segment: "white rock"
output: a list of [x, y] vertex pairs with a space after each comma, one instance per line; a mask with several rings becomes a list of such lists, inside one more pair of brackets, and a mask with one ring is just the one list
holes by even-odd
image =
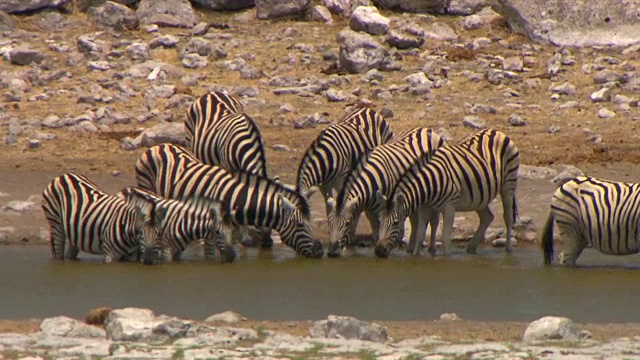
[[349, 23], [350, 28], [355, 31], [362, 31], [372, 35], [382, 35], [388, 32], [390, 24], [390, 20], [379, 13], [377, 8], [373, 6], [359, 6], [354, 11], [351, 16]]
[[486, 122], [479, 117], [475, 115], [470, 115], [464, 117], [462, 122], [464, 126], [477, 130], [483, 129], [486, 128]]
[[36, 209], [37, 208], [37, 204], [35, 202], [27, 200], [28, 201], [20, 200], [13, 200], [4, 205], [2, 209], [5, 210], [13, 211], [23, 213], [32, 211]]
[[64, 316], [59, 316], [57, 317], [44, 319], [39, 326], [42, 333], [48, 336], [56, 336], [78, 338], [105, 338], [106, 334], [104, 329], [94, 326], [86, 324], [77, 320]]
[[227, 311], [210, 316], [203, 321], [206, 323], [214, 322], [235, 323], [248, 320], [247, 318], [234, 311]]
[[310, 330], [311, 337], [329, 338], [357, 339], [378, 342], [386, 342], [388, 339], [387, 329], [377, 324], [370, 324], [352, 317], [343, 316], [329, 315], [327, 320], [316, 321]]
[[532, 322], [528, 326], [523, 336], [522, 340], [529, 343], [537, 341], [558, 339], [567, 340], [579, 340], [580, 336], [579, 335], [580, 331], [570, 318], [562, 317], [546, 316]]
[[326, 7], [319, 5], [317, 5], [313, 7], [311, 15], [311, 20], [331, 24], [333, 23], [333, 19], [330, 11]]
[[590, 99], [594, 102], [607, 102], [611, 101], [611, 93], [610, 88], [605, 87], [595, 92], [594, 92], [590, 95]]
[[155, 313], [152, 310], [139, 308], [125, 308], [121, 309], [115, 309], [110, 312], [105, 321], [106, 338], [116, 341], [137, 341], [148, 335], [154, 326]]
[[602, 108], [598, 110], [598, 117], [601, 118], [605, 119], [612, 118], [616, 116], [616, 113], [606, 108]]

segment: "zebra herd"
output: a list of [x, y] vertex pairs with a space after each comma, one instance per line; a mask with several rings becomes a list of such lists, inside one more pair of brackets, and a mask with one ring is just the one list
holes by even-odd
[[[247, 227], [258, 228], [261, 248], [272, 248], [271, 230], [276, 231], [284, 243], [306, 258], [324, 257], [325, 246], [311, 234], [309, 197], [319, 190], [324, 198], [329, 232], [327, 256], [338, 258], [346, 247], [353, 245], [356, 225], [363, 211], [370, 223], [376, 245], [374, 253], [383, 259], [402, 243], [406, 218], [412, 223], [407, 252], [418, 255], [430, 224], [429, 254], [436, 255], [436, 232], [439, 225], [439, 214], [443, 215], [442, 252], [449, 253], [455, 211], [475, 211], [481, 221], [467, 248], [467, 253], [475, 253], [494, 217], [488, 205], [500, 194], [506, 231], [506, 253], [512, 252], [511, 238], [518, 213], [516, 193], [520, 156], [514, 141], [500, 131], [489, 129], [472, 134], [455, 144], [449, 144], [431, 129], [418, 127], [395, 135], [383, 117], [372, 109], [362, 108], [349, 112], [339, 121], [320, 132], [307, 149], [298, 167], [295, 186], [286, 185], [269, 175], [264, 143], [258, 125], [245, 111], [241, 102], [226, 93], [213, 91], [195, 100], [188, 110], [185, 122], [186, 147], [170, 144], [155, 145], [144, 152], [135, 164], [137, 186], [125, 188], [114, 196], [103, 192], [88, 178], [70, 172], [56, 178], [44, 189], [42, 207], [51, 229], [51, 246], [53, 259], [75, 259], [79, 251], [103, 255], [104, 261], [133, 260], [149, 264], [177, 259], [192, 241], [204, 239], [204, 257], [211, 260], [218, 252], [223, 261], [232, 262], [237, 257], [233, 246], [247, 237]], [[637, 253], [640, 228], [640, 185], [579, 177], [565, 182], [553, 195], [550, 213], [543, 232], [542, 241], [545, 263], [552, 263], [554, 221], [565, 237], [564, 252], [559, 256], [562, 263], [572, 265], [585, 247], [592, 246], [605, 253], [617, 255]]]

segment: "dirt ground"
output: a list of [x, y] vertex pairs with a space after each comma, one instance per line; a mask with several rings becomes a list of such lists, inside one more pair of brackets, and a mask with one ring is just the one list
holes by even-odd
[[[455, 44], [430, 40], [416, 53], [403, 55], [403, 70], [386, 73], [382, 88], [404, 83], [404, 78], [422, 68], [425, 56], [438, 55], [446, 59], [451, 84], [433, 91], [433, 97], [426, 99], [398, 92], [389, 99], [373, 98], [374, 86], [361, 82], [360, 75], [347, 75], [349, 80], [342, 90], [359, 93], [373, 101], [375, 109], [390, 108], [395, 117], [388, 119], [395, 133], [417, 126], [444, 128], [456, 140], [471, 132], [460, 124], [472, 104], [490, 104], [498, 110], [494, 113], [480, 113], [488, 126], [503, 131], [513, 138], [521, 151], [522, 164], [552, 166], [571, 164], [583, 168], [590, 174], [622, 181], [638, 181], [640, 153], [637, 130], [640, 113], [636, 107], [611, 119], [599, 119], [596, 114], [601, 105], [590, 103], [589, 94], [598, 89], [593, 83], [593, 75], [582, 73], [581, 66], [593, 63], [606, 63], [607, 68], [618, 69], [623, 65], [640, 66], [640, 53], [622, 56], [619, 49], [568, 49], [575, 59], [573, 64], [564, 65], [556, 77], [545, 76], [546, 62], [559, 48], [544, 46], [532, 50], [527, 39], [511, 32], [500, 22], [472, 31], [463, 31], [457, 24], [458, 18], [443, 17], [438, 19], [451, 25], [460, 35], [459, 45], [482, 36], [492, 40], [488, 46], [478, 50], [463, 50]], [[143, 124], [116, 125], [108, 132], [87, 134], [60, 129], [47, 129], [57, 140], [44, 142], [41, 148], [27, 149], [25, 136], [14, 146], [0, 145], [0, 206], [11, 200], [25, 200], [32, 195], [38, 195], [53, 177], [69, 171], [85, 174], [109, 191], [114, 191], [133, 182], [133, 164], [145, 148], [129, 152], [119, 149], [119, 139], [158, 123], [152, 120]], [[265, 106], [247, 106], [247, 111], [260, 125], [266, 144], [271, 172], [291, 184], [294, 180], [296, 167], [307, 146], [323, 127], [293, 130], [292, 121], [304, 115], [322, 112], [336, 120], [349, 104], [328, 102], [321, 96], [309, 98], [292, 95], [276, 95], [260, 80], [241, 79], [238, 73], [210, 65], [207, 69], [186, 71], [200, 77], [200, 84], [182, 91], [198, 95], [205, 93], [205, 84], [257, 86]], [[334, 25], [282, 21], [233, 23], [233, 14], [202, 13], [201, 18], [207, 21], [232, 24], [227, 33], [244, 42], [244, 46], [228, 47], [229, 59], [251, 52], [255, 59], [251, 63], [272, 76], [285, 74], [299, 78], [307, 76], [322, 76], [321, 71], [326, 65], [316, 53], [311, 64], [296, 63], [286, 67], [286, 54], [295, 53], [290, 47], [297, 43], [308, 43], [336, 51], [335, 36], [347, 23], [337, 17]], [[518, 340], [526, 327], [525, 323], [461, 322], [384, 322], [393, 338], [399, 339], [427, 335], [439, 335], [446, 339]], [[64, 92], [55, 92], [45, 106], [38, 102], [0, 103], [6, 113], [21, 120], [40, 119], [47, 115], [76, 116], [87, 110], [96, 111], [96, 105], [79, 104]], [[498, 64], [500, 57], [529, 56], [532, 60], [518, 79], [501, 85], [469, 81], [462, 73], [476, 68], [478, 59]], [[0, 241], [6, 243], [46, 244], [47, 235], [46, 224], [40, 210], [25, 214], [2, 213], [0, 227], [13, 226], [14, 231]], [[523, 215], [533, 218], [536, 228], [546, 214], [549, 197], [555, 187], [547, 180], [524, 180], [519, 183], [518, 195]], [[95, 30], [82, 14], [73, 15], [76, 26], [46, 35], [36, 24], [37, 14], [16, 18], [21, 28], [41, 34], [39, 38], [30, 40], [35, 47], [47, 48], [44, 39], [62, 43], [78, 34]], [[107, 75], [80, 67], [69, 69], [75, 75], [44, 86], [55, 89], [85, 88]], [[587, 324], [583, 326], [600, 340], [640, 334], [640, 324]], [[249, 322], [239, 325], [306, 335], [310, 322]], [[0, 321], [0, 332], [32, 332], [38, 329], [38, 320]], [[568, 81], [576, 86], [578, 92], [555, 101], [550, 98], [549, 86]], [[117, 111], [131, 112], [134, 116], [142, 113], [142, 95], [128, 101], [111, 104]], [[176, 50], [158, 48], [151, 51], [152, 59], [179, 64]], [[300, 37], [270, 42], [262, 41], [268, 36], [280, 33], [287, 28], [293, 28], [302, 33]], [[153, 35], [140, 30], [124, 33], [125, 38], [148, 42]], [[514, 112], [528, 120], [525, 127], [510, 127], [506, 119]], [[48, 52], [54, 69], [64, 67], [64, 56]], [[578, 100], [579, 106], [563, 110], [558, 106], [569, 100]], [[277, 108], [286, 102], [297, 109], [291, 113], [282, 113]], [[43, 85], [32, 84], [31, 94], [39, 94], [45, 90]], [[276, 144], [286, 144], [292, 151], [276, 151], [271, 148]], [[539, 79], [539, 85], [533, 89], [523, 83], [528, 79]], [[322, 205], [314, 201], [315, 216], [322, 217]], [[599, 135], [603, 142], [587, 141], [591, 133]], [[551, 125], [560, 126], [560, 132], [551, 134], [547, 131]], [[161, 29], [164, 34], [178, 34], [183, 30]], [[185, 112], [174, 109], [177, 121], [181, 121]], [[6, 133], [7, 122], [0, 122], [0, 133]], [[503, 226], [497, 215], [493, 226]], [[159, 99], [157, 106], [162, 109], [165, 100]], [[518, 93], [517, 97], [507, 96], [512, 90]], [[397, 14], [383, 13], [397, 19]], [[132, 84], [135, 89], [146, 85]], [[616, 87], [614, 93], [625, 93]]]

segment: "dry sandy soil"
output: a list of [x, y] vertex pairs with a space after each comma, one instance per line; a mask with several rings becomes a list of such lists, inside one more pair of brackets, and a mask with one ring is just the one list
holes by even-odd
[[[535, 51], [527, 50], [528, 40], [511, 32], [500, 22], [472, 31], [462, 31], [457, 24], [458, 18], [445, 17], [438, 19], [452, 25], [460, 34], [460, 44], [478, 37], [492, 38], [491, 44], [479, 50], [463, 50], [450, 43], [428, 40], [416, 55], [404, 55], [402, 71], [386, 73], [382, 87], [404, 83], [403, 78], [422, 68], [424, 55], [443, 55], [448, 60], [450, 85], [434, 90], [434, 99], [427, 100], [405, 93], [396, 93], [388, 100], [371, 98], [374, 87], [360, 81], [360, 75], [348, 75], [352, 85], [346, 85], [341, 89], [350, 92], [360, 88], [362, 96], [372, 100], [376, 109], [387, 107], [396, 115], [389, 120], [395, 133], [418, 125], [446, 129], [456, 141], [472, 131], [461, 125], [463, 116], [468, 115], [469, 103], [490, 104], [498, 109], [497, 114], [481, 113], [488, 126], [503, 131], [513, 138], [520, 149], [523, 164], [551, 166], [562, 164], [577, 165], [592, 174], [618, 180], [632, 181], [638, 177], [637, 163], [640, 159], [636, 120], [640, 114], [637, 107], [612, 119], [599, 119], [596, 114], [600, 105], [591, 103], [588, 96], [598, 88], [593, 83], [593, 75], [581, 73], [581, 65], [598, 62], [607, 57], [618, 59], [618, 63], [640, 66], [639, 54], [621, 55], [620, 50], [602, 49], [570, 49], [576, 64], [563, 66], [561, 73], [552, 78], [545, 75], [546, 64], [557, 48], [542, 46]], [[140, 128], [155, 125], [156, 119], [146, 123], [113, 126], [111, 132], [87, 134], [59, 129], [45, 130], [59, 137], [37, 149], [27, 149], [24, 136], [15, 146], [0, 145], [0, 191], [7, 194], [0, 202], [25, 198], [39, 193], [52, 178], [64, 172], [73, 171], [86, 174], [111, 192], [132, 182], [133, 164], [144, 149], [129, 152], [119, 149], [119, 140], [126, 135], [137, 134]], [[308, 144], [323, 127], [295, 130], [291, 122], [299, 117], [325, 111], [331, 119], [336, 119], [345, 111], [346, 103], [330, 103], [323, 97], [304, 98], [293, 95], [273, 95], [270, 88], [257, 80], [242, 80], [238, 74], [213, 65], [203, 70], [186, 70], [200, 76], [200, 84], [180, 91], [196, 95], [204, 94], [204, 84], [257, 86], [268, 106], [248, 107], [247, 111], [260, 125], [267, 147], [271, 172], [290, 184], [294, 181], [296, 166]], [[337, 17], [334, 25], [287, 22], [234, 22], [231, 14], [200, 13], [202, 19], [231, 25], [227, 33], [244, 42], [245, 47], [227, 48], [229, 59], [250, 52], [256, 57], [251, 63], [269, 75], [322, 76], [321, 69], [326, 66], [319, 53], [313, 54], [316, 59], [309, 65], [282, 66], [287, 54], [296, 52], [287, 48], [295, 43], [324, 44], [336, 53], [335, 36], [347, 23]], [[462, 321], [450, 322], [385, 323], [394, 339], [438, 334], [447, 339], [469, 338], [473, 339], [518, 340], [527, 325], [522, 323], [483, 323]], [[474, 70], [476, 59], [483, 58], [500, 65], [499, 57], [530, 55], [535, 61], [520, 75], [521, 79], [505, 85], [492, 85], [486, 81], [472, 82], [460, 73], [464, 70]], [[22, 120], [43, 117], [50, 114], [76, 116], [97, 106], [76, 103], [76, 98], [59, 92], [46, 103], [24, 101], [1, 104], [8, 114]], [[553, 187], [548, 180], [529, 180], [521, 183], [518, 193], [523, 215], [532, 217], [537, 227], [545, 214]], [[16, 18], [22, 29], [40, 33], [40, 38], [30, 41], [35, 47], [46, 48], [43, 40], [68, 41], [78, 34], [93, 31], [93, 25], [80, 13], [71, 17], [77, 26], [47, 35], [35, 23], [37, 15]], [[45, 225], [41, 213], [23, 216], [11, 215], [0, 216], [0, 226], [15, 226], [17, 231], [8, 242], [45, 243], [40, 231]], [[640, 334], [640, 325], [611, 324], [593, 324], [584, 326], [599, 340]], [[47, 85], [58, 89], [84, 88], [104, 75], [81, 66], [70, 70], [75, 76]], [[247, 322], [242, 325], [302, 334], [307, 333], [309, 322]], [[27, 332], [37, 330], [38, 321], [0, 321], [0, 332]], [[552, 102], [548, 87], [568, 80], [577, 87], [577, 93]], [[269, 35], [279, 33], [288, 26], [303, 32], [302, 37], [275, 42], [262, 41]], [[118, 110], [140, 115], [142, 110], [142, 95], [127, 102], [110, 104]], [[152, 58], [179, 65], [177, 51], [158, 48], [151, 51]], [[507, 117], [516, 112], [528, 121], [524, 127], [508, 127]], [[141, 30], [123, 34], [125, 38], [147, 41], [153, 36]], [[65, 67], [63, 56], [46, 51], [51, 55], [54, 69]], [[603, 138], [601, 144], [587, 141], [586, 127]], [[580, 106], [560, 111], [559, 105], [569, 100], [577, 100]], [[298, 110], [291, 113], [280, 113], [278, 106], [288, 102]], [[522, 79], [538, 78], [541, 84], [535, 88], [524, 86]], [[274, 144], [286, 144], [292, 151], [283, 153], [271, 149]], [[547, 130], [552, 125], [560, 126], [560, 132], [551, 135]], [[520, 97], [504, 97], [508, 89], [517, 91]], [[31, 94], [42, 93], [44, 88], [33, 84]], [[162, 29], [162, 33], [179, 34], [185, 30]], [[0, 133], [6, 133], [6, 122], [0, 122]], [[183, 111], [176, 110], [176, 119], [183, 119]], [[112, 177], [112, 171], [122, 171], [122, 176]], [[321, 214], [321, 204], [314, 203], [314, 207]], [[385, 12], [391, 19], [400, 15]], [[164, 100], [158, 100], [157, 107], [162, 108]], [[521, 104], [520, 109], [507, 104]], [[619, 66], [607, 64], [607, 69]]]

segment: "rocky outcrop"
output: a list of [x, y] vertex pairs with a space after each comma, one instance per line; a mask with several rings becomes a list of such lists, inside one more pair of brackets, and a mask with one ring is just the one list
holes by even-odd
[[637, 18], [640, 13], [640, 2], [611, 0], [580, 2], [572, 0], [498, 0], [494, 9], [505, 17], [510, 27], [514, 31], [524, 34], [534, 41], [561, 46], [628, 46], [640, 42], [640, 23]]
[[374, 4], [382, 8], [405, 12], [417, 12], [422, 13], [426, 12], [433, 13], [445, 13], [448, 2], [447, 0], [373, 0]]
[[255, 0], [257, 18], [261, 20], [288, 18], [304, 18], [310, 13], [312, 4], [311, 0]]
[[235, 11], [245, 9], [250, 7], [255, 6], [255, 0], [191, 0], [193, 4], [208, 9], [219, 11]]
[[360, 6], [371, 6], [372, 4], [370, 0], [323, 0], [323, 5], [332, 13], [338, 15], [342, 15], [349, 18], [355, 9]]
[[340, 47], [339, 54], [339, 65], [341, 69], [350, 73], [363, 73], [371, 69], [380, 69], [389, 68], [393, 61], [390, 59], [388, 50], [375, 38], [367, 34], [360, 32], [356, 32], [349, 29], [344, 29], [338, 34], [337, 41]]
[[355, 31], [362, 31], [372, 35], [384, 35], [389, 31], [390, 21], [388, 18], [380, 14], [377, 8], [372, 6], [360, 6], [353, 11], [349, 23], [350, 28]]
[[546, 340], [570, 340], [577, 341], [583, 336], [577, 326], [569, 318], [563, 317], [546, 316], [531, 323], [529, 325], [525, 331], [522, 340], [525, 342], [530, 342]]
[[107, 1], [105, 4], [97, 7], [91, 7], [87, 12], [90, 17], [100, 26], [107, 28], [113, 28], [120, 31], [136, 29], [139, 25], [139, 21], [136, 12], [124, 5], [111, 1]]
[[198, 17], [188, 0], [165, 0], [161, 1], [149, 0], [141, 0], [138, 6], [137, 13], [141, 23], [146, 24], [155, 24], [160, 26], [173, 27], [179, 27], [190, 28], [199, 22]]
[[388, 340], [388, 334], [386, 328], [374, 323], [372, 324], [362, 321], [352, 317], [344, 316], [329, 315], [327, 320], [316, 321], [310, 330], [311, 336], [321, 338], [356, 339], [383, 343]]
[[14, 14], [19, 13], [30, 11], [35, 11], [44, 9], [49, 8], [61, 8], [70, 3], [72, 0], [2, 0], [0, 3], [0, 10], [5, 12]]
[[453, 15], [470, 15], [478, 12], [485, 7], [490, 5], [492, 0], [449, 0], [447, 8], [447, 13]]

